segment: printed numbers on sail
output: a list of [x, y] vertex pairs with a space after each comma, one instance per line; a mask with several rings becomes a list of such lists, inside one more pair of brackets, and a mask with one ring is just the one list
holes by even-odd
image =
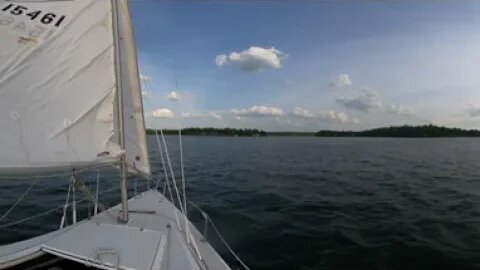
[[48, 25], [52, 24], [57, 27], [61, 26], [62, 22], [64, 21], [66, 16], [58, 16], [57, 14], [40, 10], [30, 10], [25, 6], [12, 4], [8, 4], [0, 10], [6, 13], [10, 13], [11, 15], [20, 16], [25, 16], [33, 21], [35, 20], [40, 22], [43, 24]]

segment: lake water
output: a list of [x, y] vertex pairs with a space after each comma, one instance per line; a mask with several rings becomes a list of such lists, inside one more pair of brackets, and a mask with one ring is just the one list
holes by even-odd
[[[208, 212], [231, 245], [252, 269], [467, 269], [480, 269], [480, 140], [472, 138], [421, 139], [365, 138], [268, 137], [262, 138], [215, 137], [183, 137], [188, 197]], [[66, 176], [52, 179], [41, 179], [32, 189], [30, 193], [2, 223], [29, 216], [63, 204], [68, 185]], [[61, 210], [25, 224], [0, 229], [0, 242], [4, 244], [34, 236], [57, 228], [60, 220]], [[20, 180], [1, 181], [0, 215], [6, 211], [31, 183], [32, 179]], [[160, 163], [153, 136], [149, 137], [152, 165], [157, 176], [160, 171]], [[167, 137], [175, 168], [178, 168], [178, 150], [176, 137]], [[114, 176], [105, 172], [102, 176], [101, 190], [118, 185]], [[232, 260], [218, 239], [210, 232], [211, 241], [230, 263]], [[102, 196], [102, 202], [110, 206], [119, 201], [119, 194], [115, 192]], [[84, 176], [93, 188], [95, 177], [93, 173]]]

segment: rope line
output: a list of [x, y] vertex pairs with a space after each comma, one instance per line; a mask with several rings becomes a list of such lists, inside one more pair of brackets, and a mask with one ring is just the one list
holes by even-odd
[[249, 270], [251, 270], [250, 269], [237, 254], [233, 249], [228, 243], [224, 236], [222, 235], [220, 231], [216, 226], [212, 218], [205, 212], [196, 204], [192, 201], [188, 200], [189, 203], [202, 214], [203, 217], [208, 220], [208, 221], [212, 226], [212, 227], [219, 238], [228, 250], [241, 265], [244, 269]]
[[[166, 169], [162, 146], [158, 132], [158, 130], [155, 130], [156, 139], [157, 143], [157, 148], [160, 154], [161, 162], [165, 178], [164, 185], [162, 193], [164, 196], [167, 188], [167, 182], [169, 183], [167, 170]], [[158, 190], [160, 182], [161, 176], [160, 178], [160, 174], [157, 180], [156, 187], [154, 187]], [[170, 200], [173, 201], [173, 199], [170, 187], [168, 184], [168, 189], [170, 197]]]
[[0, 228], [5, 228], [9, 227], [22, 223], [38, 218], [46, 215], [56, 211], [60, 211], [63, 207], [63, 205], [38, 214], [33, 216], [29, 216], [29, 217], [16, 221], [0, 225]]
[[223, 243], [227, 248], [229, 251], [242, 266], [243, 267], [247, 270], [251, 270], [250, 269], [240, 258], [231, 247], [228, 243], [224, 237], [220, 232], [213, 221], [209, 216], [207, 216], [209, 220], [212, 227]]
[[188, 200], [189, 203], [202, 214], [202, 216], [208, 220], [217, 235], [235, 259], [241, 264], [244, 269], [249, 270], [251, 269], [245, 264], [228, 243], [224, 236], [222, 235], [220, 231], [216, 226], [212, 218], [197, 205], [192, 201]]
[[[164, 172], [165, 180], [168, 181], [168, 174], [166, 169], [165, 162], [163, 154], [162, 143], [161, 145], [160, 138], [158, 132], [158, 130], [155, 130], [156, 139], [157, 143], [157, 147], [160, 154], [161, 161], [163, 170]], [[159, 177], [156, 184], [156, 189], [158, 189], [160, 181], [160, 175]], [[165, 190], [163, 190], [163, 193], [165, 193]]]
[[[162, 151], [163, 152], [159, 137], [158, 130], [156, 130], [156, 135], [158, 148], [160, 152], [161, 160], [165, 175], [165, 181], [164, 186], [163, 195], [165, 195], [165, 186], [168, 191], [170, 197], [170, 201], [174, 204], [174, 200], [171, 188], [170, 179], [169, 181], [168, 175], [165, 164], [165, 162]], [[181, 225], [177, 214], [174, 211], [175, 215], [175, 218], [178, 226], [181, 227]], [[158, 188], [159, 181], [157, 181], [157, 186]], [[162, 139], [163, 137], [163, 132], [162, 134]]]
[[[4, 228], [9, 227], [28, 221], [41, 217], [56, 211], [62, 210], [64, 206], [64, 204], [63, 204], [51, 209], [44, 212], [42, 212], [36, 215], [30, 216], [20, 220], [7, 223], [3, 224], [0, 225], [0, 228]], [[104, 194], [111, 191], [118, 189], [120, 188], [118, 187], [113, 187], [111, 188], [106, 190], [100, 193], [100, 194]], [[77, 201], [77, 203], [83, 203], [85, 202], [89, 199], [87, 198]], [[70, 204], [66, 205], [70, 207]]]
[[40, 178], [37, 177], [27, 189], [17, 200], [0, 218], [0, 222], [7, 217], [10, 213], [22, 200], [28, 193], [39, 180]]
[[[187, 211], [187, 199], [185, 189], [185, 183], [183, 161], [183, 148], [182, 141], [181, 130], [179, 130], [179, 147], [180, 153], [181, 171], [183, 195], [183, 203], [180, 198], [180, 193], [178, 189], [172, 167], [163, 131], [160, 127], [160, 132], [167, 161], [169, 167], [176, 193], [177, 198], [179, 202], [180, 210], [184, 215], [185, 219], [185, 234], [187, 242], [192, 244], [195, 251], [202, 261], [202, 258], [193, 236], [189, 231], [188, 220], [186, 216]], [[204, 218], [211, 224], [215, 232], [219, 238], [228, 250], [241, 266], [247, 270], [251, 269], [245, 264], [228, 243], [225, 238], [220, 232], [209, 215], [204, 212], [201, 208], [190, 200], [188, 200], [189, 203], [201, 213]], [[172, 194], [168, 180], [168, 176], [166, 173], [165, 162], [164, 160], [159, 137], [158, 130], [155, 131], [157, 139], [157, 144], [161, 155], [162, 163], [166, 177], [167, 184], [168, 190], [170, 194], [170, 200], [174, 202]], [[157, 180], [157, 189], [159, 184]], [[178, 216], [177, 218], [177, 224], [178, 222]]]
[[170, 172], [176, 195], [180, 208], [181, 213], [184, 214], [185, 212], [184, 210], [182, 201], [180, 197], [180, 192], [179, 192], [176, 180], [171, 163], [170, 157], [169, 156], [168, 149], [163, 132], [162, 128], [160, 128], [160, 132], [162, 141], [163, 143], [163, 147], [165, 151], [167, 163], [169, 167]]

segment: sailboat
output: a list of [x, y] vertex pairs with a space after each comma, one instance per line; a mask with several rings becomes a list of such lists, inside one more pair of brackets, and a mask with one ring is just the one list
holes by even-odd
[[[177, 183], [165, 183], [171, 195], [169, 200], [157, 187], [128, 199], [127, 188], [128, 174], [150, 178], [151, 173], [147, 148], [138, 66], [128, 0], [0, 0], [0, 178], [21, 178], [65, 174], [70, 182], [63, 213], [58, 230], [26, 240], [6, 245], [0, 247], [0, 269], [121, 269], [128, 270], [173, 269], [187, 270], [192, 269], [231, 269], [206, 239], [206, 233], [200, 233], [188, 219], [186, 196], [177, 189]], [[77, 222], [74, 194], [82, 184], [81, 172], [105, 167], [115, 167], [120, 173], [121, 204], [95, 213], [90, 218]], [[72, 211], [72, 224], [66, 227], [68, 206]], [[97, 209], [98, 198], [92, 197], [93, 201]], [[172, 188], [176, 195], [172, 196]]]

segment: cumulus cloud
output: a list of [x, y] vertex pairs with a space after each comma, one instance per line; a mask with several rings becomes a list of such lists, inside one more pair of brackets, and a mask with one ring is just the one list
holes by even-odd
[[336, 88], [343, 88], [351, 85], [352, 83], [352, 82], [348, 74], [346, 74], [342, 73], [344, 74], [339, 74], [333, 81], [332, 79], [331, 85]]
[[302, 108], [298, 107], [296, 107], [291, 113], [292, 116], [305, 119], [311, 119], [315, 118], [315, 115], [312, 113]]
[[221, 119], [222, 117], [222, 115], [220, 113], [216, 112], [198, 113], [193, 113], [183, 112], [179, 115], [183, 118], [191, 118], [191, 119], [195, 118], [199, 119], [200, 118], [206, 118], [217, 119]]
[[140, 74], [139, 76], [140, 80], [144, 82], [152, 80], [150, 79], [152, 78], [144, 74]]
[[151, 112], [151, 115], [156, 118], [170, 118], [174, 117], [174, 113], [169, 109], [161, 108], [163, 109], [158, 109]]
[[409, 116], [414, 114], [414, 110], [410, 107], [409, 107], [402, 105], [397, 105], [392, 103], [391, 105], [387, 107], [387, 112], [389, 113], [396, 114], [405, 115]]
[[337, 112], [333, 110], [323, 110], [315, 114], [308, 111], [302, 108], [298, 107], [297, 107], [288, 115], [295, 118], [311, 120], [309, 119], [318, 119], [331, 122], [350, 123], [358, 124], [360, 120], [353, 118], [349, 117], [345, 112]]
[[219, 66], [231, 65], [243, 71], [249, 72], [262, 70], [267, 69], [280, 69], [282, 66], [282, 61], [286, 55], [279, 50], [273, 47], [269, 48], [264, 48], [255, 46], [251, 46], [251, 47], [243, 51], [239, 52], [232, 52], [228, 55], [224, 54], [217, 55], [215, 61], [216, 65]]
[[253, 106], [249, 108], [243, 109], [232, 109], [231, 112], [237, 115], [243, 116], [260, 117], [277, 117], [282, 116], [284, 115], [284, 111], [280, 108], [276, 107], [266, 106], [261, 105], [259, 106]]
[[219, 114], [214, 112], [210, 112], [209, 111], [208, 116], [214, 119], [220, 119], [222, 116]]
[[167, 99], [171, 101], [174, 101], [175, 102], [180, 100], [180, 96], [176, 91], [172, 91], [167, 94]]
[[365, 88], [360, 91], [354, 96], [339, 98], [336, 99], [336, 102], [344, 106], [345, 108], [364, 112], [371, 112], [375, 110], [383, 107], [382, 100], [379, 94], [375, 90], [367, 88]]
[[324, 110], [319, 113], [319, 118], [323, 119], [324, 120], [335, 122], [347, 123], [351, 123], [358, 124], [359, 120], [354, 118], [350, 118], [345, 112], [337, 112], [333, 110]]

